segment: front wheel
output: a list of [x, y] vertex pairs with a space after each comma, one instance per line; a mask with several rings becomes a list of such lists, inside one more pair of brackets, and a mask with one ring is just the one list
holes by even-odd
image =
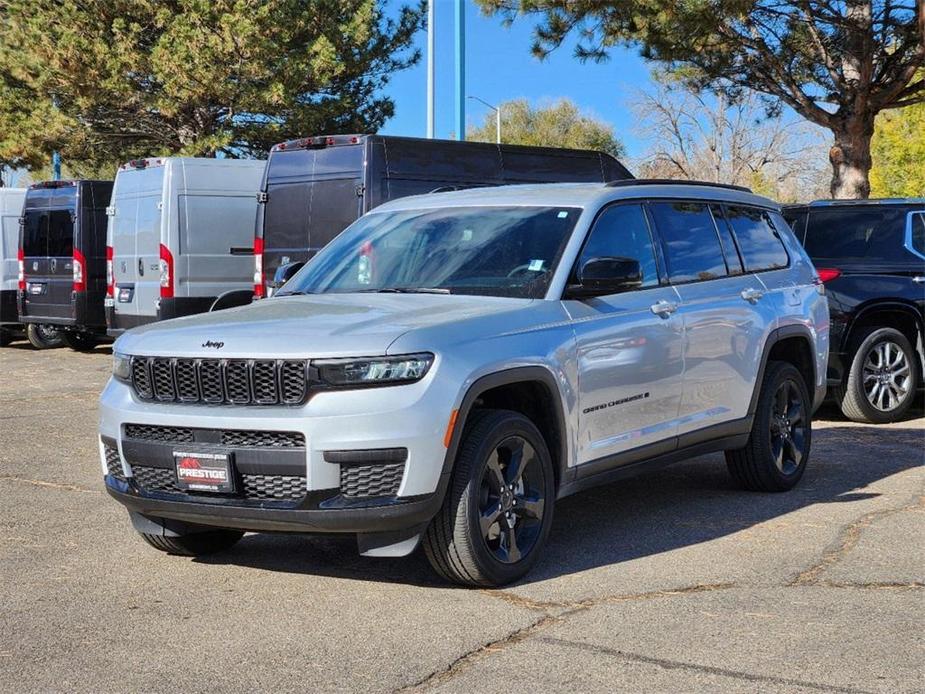
[[61, 333], [55, 328], [49, 325], [35, 324], [29, 323], [26, 328], [26, 335], [28, 340], [33, 347], [37, 349], [47, 349], [59, 347], [62, 343]]
[[62, 340], [67, 346], [76, 351], [89, 351], [96, 347], [99, 341], [97, 337], [89, 333], [77, 332], [62, 332]]
[[864, 335], [853, 358], [848, 375], [843, 384], [835, 388], [835, 397], [844, 415], [853, 421], [878, 424], [896, 421], [902, 418], [913, 404], [917, 386], [916, 354], [911, 342], [900, 332], [890, 327], [873, 327]]
[[739, 485], [749, 490], [771, 492], [787, 491], [796, 485], [804, 473], [810, 454], [812, 429], [811, 416], [812, 404], [806, 384], [799, 370], [789, 362], [769, 362], [763, 379], [749, 439], [743, 448], [726, 452], [726, 461], [730, 474]]
[[519, 413], [503, 410], [476, 411], [466, 427], [455, 462], [449, 488], [442, 507], [429, 526], [424, 539], [425, 553], [436, 572], [449, 581], [472, 586], [493, 586], [507, 584], [524, 576], [534, 565], [549, 533], [555, 495], [555, 482], [551, 458], [543, 437], [531, 421]]
[[229, 549], [243, 537], [244, 533], [236, 530], [219, 529], [174, 537], [144, 533], [139, 533], [148, 544], [161, 551], [172, 555], [187, 556], [202, 556], [215, 553]]

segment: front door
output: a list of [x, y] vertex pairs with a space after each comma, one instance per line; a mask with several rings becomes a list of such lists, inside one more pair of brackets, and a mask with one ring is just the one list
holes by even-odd
[[[659, 444], [646, 449], [649, 455], [674, 449], [683, 374], [682, 326], [675, 313], [679, 303], [676, 291], [662, 282], [652, 237], [642, 205], [635, 203], [620, 203], [606, 208], [599, 216], [580, 255], [578, 267], [593, 257], [622, 257], [638, 260], [642, 271], [642, 285], [639, 289], [590, 299], [564, 301], [577, 339], [579, 397], [578, 452], [579, 474], [586, 474], [614, 464], [611, 457], [650, 444]], [[623, 459], [630, 463], [632, 455]]]

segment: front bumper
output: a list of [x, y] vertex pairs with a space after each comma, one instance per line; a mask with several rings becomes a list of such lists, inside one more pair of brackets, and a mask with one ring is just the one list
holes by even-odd
[[[345, 506], [338, 508], [274, 508], [235, 505], [222, 499], [173, 500], [160, 495], [143, 495], [132, 482], [123, 482], [107, 475], [105, 479], [107, 492], [129, 510], [150, 518], [167, 519], [193, 524], [258, 532], [337, 533], [373, 534], [407, 530], [426, 523], [436, 514], [442, 502], [442, 492], [413, 498], [398, 498], [368, 506]], [[308, 504], [316, 503], [309, 499]]]

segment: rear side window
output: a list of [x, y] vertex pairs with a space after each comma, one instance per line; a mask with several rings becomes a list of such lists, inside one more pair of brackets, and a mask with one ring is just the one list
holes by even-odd
[[807, 215], [805, 210], [791, 208], [782, 210], [782, 216], [797, 238], [802, 244], [805, 236], [805, 223]]
[[642, 287], [656, 286], [659, 281], [653, 243], [644, 212], [640, 204], [623, 204], [609, 207], [602, 212], [595, 223], [581, 255], [579, 266], [595, 257], [622, 257], [638, 260], [642, 273]]
[[680, 201], [651, 203], [650, 209], [665, 248], [669, 277], [673, 283], [678, 283], [713, 279], [726, 276], [726, 267], [722, 250], [712, 215], [707, 205], [702, 203]]
[[747, 272], [757, 272], [786, 267], [789, 259], [783, 244], [776, 231], [772, 226], [766, 212], [755, 208], [736, 206], [727, 206], [725, 211], [727, 219], [734, 233]]
[[73, 255], [74, 225], [71, 210], [50, 210], [48, 214], [48, 257], [69, 257]]
[[910, 224], [909, 249], [925, 259], [925, 211], [910, 214]]
[[852, 207], [813, 208], [809, 213], [804, 247], [811, 258], [851, 258], [896, 261], [905, 260], [909, 257], [903, 248], [908, 208], [883, 205], [869, 205]]

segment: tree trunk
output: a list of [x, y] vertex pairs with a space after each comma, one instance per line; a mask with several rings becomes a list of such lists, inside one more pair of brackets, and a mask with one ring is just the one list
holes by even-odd
[[865, 114], [847, 119], [834, 129], [834, 144], [829, 153], [829, 158], [833, 169], [833, 173], [830, 190], [833, 198], [840, 199], [867, 199], [870, 194], [869, 173], [872, 165], [871, 154], [871, 141], [874, 130], [874, 116]]

